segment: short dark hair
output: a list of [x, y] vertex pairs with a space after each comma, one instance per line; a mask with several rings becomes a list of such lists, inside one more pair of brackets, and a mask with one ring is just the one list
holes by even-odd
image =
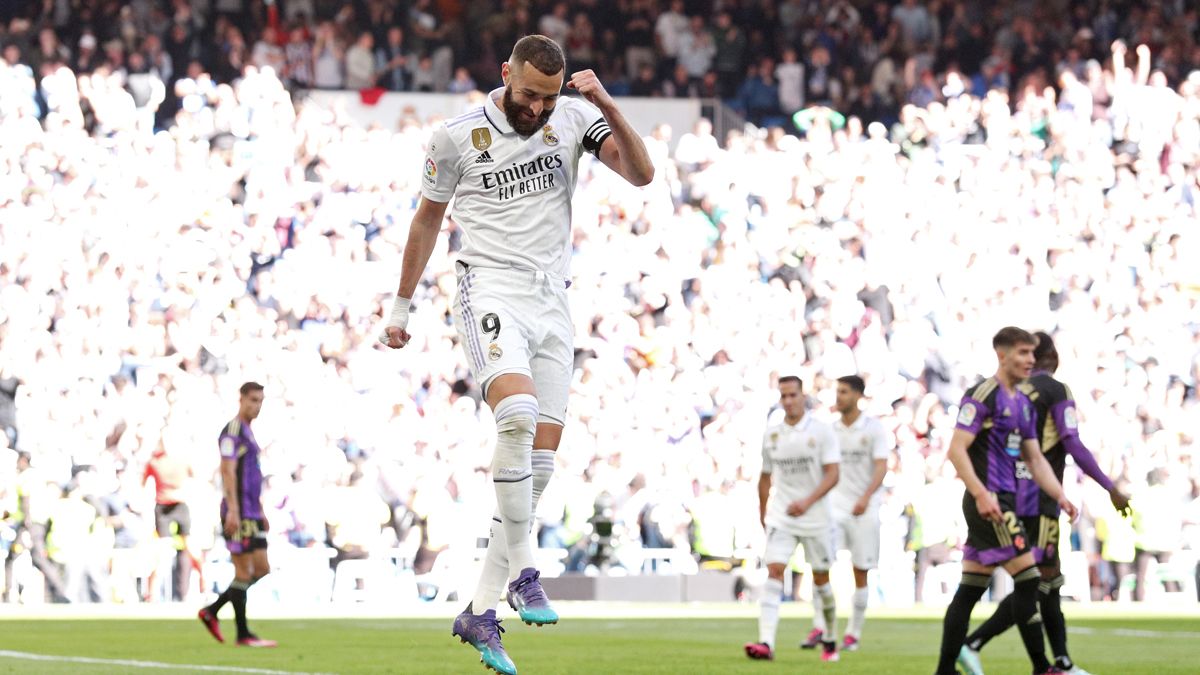
[[801, 380], [798, 376], [792, 375], [786, 375], [778, 378], [778, 384], [781, 385], [788, 382], [795, 383], [803, 391], [803, 384]]
[[239, 388], [240, 395], [244, 396], [254, 392], [259, 392], [264, 391], [264, 386], [254, 381], [248, 381]]
[[551, 39], [543, 35], [527, 35], [516, 42], [510, 57], [510, 62], [513, 66], [528, 63], [545, 75], [555, 75], [565, 70], [565, 58], [561, 47]]
[[1037, 339], [1030, 333], [1018, 327], [1010, 326], [1001, 329], [995, 335], [992, 342], [994, 349], [1010, 348], [1020, 344], [1037, 345]]
[[1052, 372], [1056, 371], [1059, 364], [1059, 356], [1052, 337], [1047, 333], [1043, 331], [1038, 331], [1033, 334], [1037, 339], [1037, 344], [1034, 350], [1035, 367]]
[[844, 384], [861, 395], [861, 394], [865, 394], [865, 381], [859, 375], [849, 375], [837, 378], [837, 382]]

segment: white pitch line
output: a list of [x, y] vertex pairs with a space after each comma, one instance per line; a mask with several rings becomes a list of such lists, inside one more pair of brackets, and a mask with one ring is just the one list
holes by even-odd
[[123, 659], [109, 659], [88, 657], [49, 655], [7, 650], [0, 650], [0, 658], [8, 658], [47, 662], [58, 662], [100, 665], [117, 665], [137, 668], [244, 673], [263, 675], [324, 675], [317, 673], [307, 673], [256, 668], [207, 665], [181, 664]]
[[1099, 629], [1088, 627], [1069, 627], [1068, 632], [1083, 634], [1109, 634], [1127, 637], [1195, 639], [1200, 637], [1200, 632], [1180, 631], [1155, 631], [1151, 630], [1118, 628], [1108, 629]]

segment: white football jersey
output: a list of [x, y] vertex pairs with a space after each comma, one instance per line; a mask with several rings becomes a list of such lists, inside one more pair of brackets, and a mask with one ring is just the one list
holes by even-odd
[[768, 528], [774, 527], [800, 536], [812, 536], [830, 532], [832, 525], [832, 517], [827, 498], [822, 498], [804, 514], [798, 517], [786, 515], [789, 503], [806, 498], [816, 490], [823, 476], [823, 465], [840, 463], [840, 453], [835, 434], [830, 426], [807, 414], [794, 426], [782, 422], [769, 427], [764, 436], [762, 452], [763, 458], [762, 473], [772, 474], [772, 486], [765, 519]]
[[463, 230], [463, 241], [457, 259], [471, 266], [530, 269], [561, 279], [568, 279], [571, 254], [571, 205], [579, 159], [585, 150], [596, 155], [611, 131], [598, 109], [581, 98], [560, 97], [544, 128], [525, 139], [516, 133], [493, 98], [504, 90], [497, 90], [487, 97], [485, 104], [447, 122], [433, 133], [424, 164], [421, 193], [428, 200], [445, 203], [453, 198], [452, 217]]
[[[889, 434], [878, 419], [865, 414], [861, 414], [849, 428], [843, 424], [840, 415], [833, 421], [833, 429], [836, 434], [842, 458], [839, 481], [832, 492], [834, 508], [850, 513], [854, 505], [870, 485], [875, 459], [887, 459], [891, 446]], [[878, 508], [880, 498], [877, 490], [868, 508]]]

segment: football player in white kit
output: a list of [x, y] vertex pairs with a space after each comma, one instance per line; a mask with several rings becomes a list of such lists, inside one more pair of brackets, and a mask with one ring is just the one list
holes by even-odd
[[[833, 423], [842, 457], [839, 482], [830, 497], [839, 548], [850, 550], [856, 588], [853, 598], [853, 611], [843, 639], [842, 650], [853, 651], [858, 648], [868, 603], [868, 571], [877, 567], [880, 545], [879, 491], [887, 471], [887, 460], [892, 444], [887, 431], [878, 419], [860, 412], [859, 404], [865, 393], [865, 384], [861, 376], [849, 375], [838, 379], [835, 404], [839, 416]], [[818, 621], [814, 627], [814, 635], [824, 627]]]
[[455, 263], [459, 280], [452, 315], [474, 379], [480, 383], [497, 424], [497, 442], [491, 467], [498, 506], [481, 577], [473, 600], [454, 622], [453, 634], [477, 649], [485, 666], [510, 675], [517, 671], [502, 645], [495, 606], [506, 589], [508, 602], [525, 623], [543, 625], [558, 619], [543, 591], [534, 562], [530, 534], [535, 503], [550, 478], [565, 419], [573, 362], [573, 332], [567, 302], [571, 253], [571, 204], [580, 156], [587, 151], [634, 186], [648, 185], [654, 170], [644, 144], [591, 70], [575, 72], [565, 84], [583, 98], [560, 98], [566, 65], [560, 46], [545, 36], [533, 35], [520, 39], [500, 71], [505, 87], [492, 91], [483, 105], [447, 122], [433, 133], [424, 162], [421, 195], [404, 253], [398, 293], [379, 340], [391, 349], [403, 348], [411, 338], [407, 330], [412, 298], [437, 239], [449, 201], [454, 200], [453, 219], [463, 230], [463, 242]]
[[785, 375], [778, 380], [781, 406], [785, 414], [783, 422], [770, 426], [764, 436], [762, 451], [763, 463], [759, 482], [760, 518], [768, 536], [764, 558], [769, 573], [762, 596], [758, 641], [744, 645], [745, 654], [752, 659], [773, 659], [785, 568], [798, 544], [802, 544], [806, 560], [813, 570], [814, 611], [821, 613], [828, 629], [822, 637], [822, 661], [837, 661], [836, 615], [833, 591], [829, 582], [829, 572], [833, 558], [833, 527], [831, 510], [826, 496], [838, 482], [840, 455], [836, 437], [831, 427], [807, 414], [800, 378]]

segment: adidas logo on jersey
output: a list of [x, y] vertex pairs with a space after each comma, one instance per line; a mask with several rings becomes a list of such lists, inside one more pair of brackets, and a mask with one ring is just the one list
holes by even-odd
[[494, 161], [489, 152], [485, 150], [479, 156], [475, 161], [476, 164], [491, 163]]

